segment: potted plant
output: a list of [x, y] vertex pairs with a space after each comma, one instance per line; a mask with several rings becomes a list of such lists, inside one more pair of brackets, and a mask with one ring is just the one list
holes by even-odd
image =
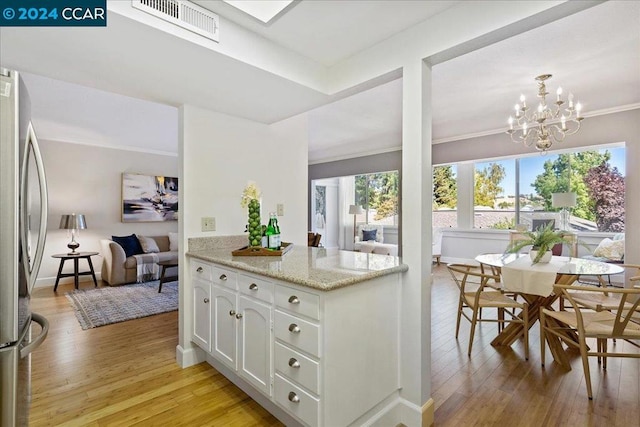
[[554, 231], [552, 223], [548, 223], [545, 227], [541, 227], [533, 231], [527, 231], [523, 233], [527, 238], [515, 241], [506, 248], [506, 253], [516, 253], [527, 246], [531, 246], [530, 255], [534, 264], [541, 262], [549, 262], [552, 255], [551, 251], [554, 245], [560, 243], [564, 244], [566, 242], [561, 231]]

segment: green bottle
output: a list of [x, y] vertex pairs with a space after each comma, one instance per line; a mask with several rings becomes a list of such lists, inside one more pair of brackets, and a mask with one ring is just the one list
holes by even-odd
[[276, 230], [274, 223], [274, 221], [276, 214], [272, 212], [269, 212], [269, 223], [264, 233], [267, 238], [267, 247], [270, 249], [278, 249]]
[[280, 248], [279, 236], [279, 228], [277, 223], [277, 219], [275, 213], [271, 212], [269, 222], [266, 229], [265, 234], [267, 238], [267, 242], [268, 248], [272, 250], [276, 250]]

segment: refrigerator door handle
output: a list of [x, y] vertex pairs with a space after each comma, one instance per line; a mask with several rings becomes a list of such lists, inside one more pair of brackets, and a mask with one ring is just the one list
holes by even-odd
[[20, 357], [24, 358], [28, 355], [34, 350], [41, 345], [47, 336], [49, 329], [49, 322], [46, 318], [41, 315], [36, 313], [32, 313], [32, 320], [40, 325], [42, 329], [39, 335], [33, 339], [26, 345], [20, 348]]
[[[46, 232], [48, 216], [48, 206], [46, 181], [43, 161], [32, 122], [29, 122], [26, 139], [21, 179], [20, 192], [22, 217], [20, 220], [20, 225], [21, 239], [23, 243], [22, 248], [22, 255], [25, 262], [27, 282], [29, 293], [31, 293], [35, 284], [43, 256], [46, 237]], [[27, 198], [28, 192], [27, 185], [29, 156], [33, 154], [38, 176], [40, 193], [40, 216], [39, 233], [36, 248], [34, 252], [33, 264], [29, 260], [29, 256], [27, 240], [28, 220]]]

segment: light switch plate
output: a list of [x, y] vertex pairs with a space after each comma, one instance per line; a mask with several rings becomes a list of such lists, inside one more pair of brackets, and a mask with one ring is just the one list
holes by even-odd
[[284, 205], [282, 204], [277, 204], [277, 216], [283, 216], [284, 214]]
[[214, 231], [216, 230], [215, 219], [214, 217], [202, 217], [201, 220], [201, 229], [203, 232], [210, 231]]

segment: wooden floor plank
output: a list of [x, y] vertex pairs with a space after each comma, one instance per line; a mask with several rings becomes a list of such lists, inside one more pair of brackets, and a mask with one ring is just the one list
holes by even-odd
[[[83, 331], [64, 295], [73, 285], [64, 283], [54, 295], [51, 288], [37, 288], [32, 299], [32, 309], [50, 319], [51, 327], [48, 338], [32, 357], [32, 384], [33, 400], [30, 417], [31, 426], [153, 426], [158, 425], [189, 426], [281, 426], [277, 420], [205, 362], [182, 370], [175, 362], [175, 350], [178, 339], [178, 312], [168, 313]], [[432, 367], [431, 392], [435, 408], [435, 425], [440, 426], [480, 425], [541, 426], [640, 426], [640, 364], [638, 359], [609, 359], [607, 372], [599, 368], [594, 358], [590, 360], [594, 397], [591, 403], [587, 398], [581, 360], [576, 352], [568, 353], [570, 372], [554, 363], [548, 348], [546, 367], [540, 366], [539, 329], [537, 325], [530, 330], [530, 360], [525, 362], [523, 341], [519, 338], [511, 347], [490, 345], [497, 334], [496, 324], [480, 324], [477, 329], [471, 358], [467, 356], [469, 325], [463, 318], [458, 341], [454, 338], [458, 291], [444, 266], [434, 268], [434, 284], [432, 290]], [[615, 350], [638, 353], [640, 349], [625, 342], [617, 342]]]

